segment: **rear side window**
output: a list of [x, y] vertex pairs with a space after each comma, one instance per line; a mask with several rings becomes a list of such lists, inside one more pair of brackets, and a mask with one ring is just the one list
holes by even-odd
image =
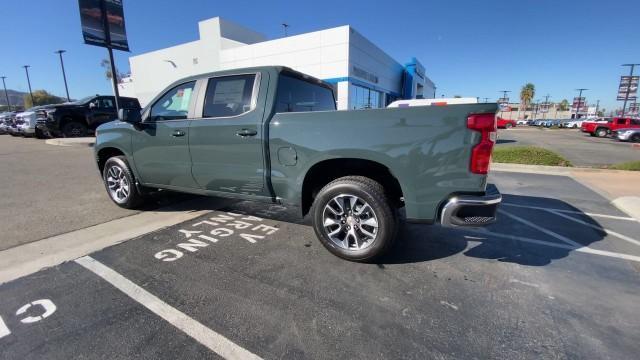
[[336, 109], [335, 102], [332, 90], [328, 88], [306, 81], [286, 75], [281, 75], [279, 78], [276, 103], [276, 112], [295, 112], [318, 111], [328, 111]]
[[626, 123], [626, 119], [618, 119], [617, 122], [617, 124], [624, 124]]
[[253, 101], [254, 85], [256, 79], [256, 74], [248, 74], [244, 75], [239, 75], [211, 78], [208, 83], [203, 110], [203, 118], [236, 116], [251, 111], [255, 105]]
[[187, 119], [189, 106], [195, 84], [195, 80], [187, 83], [176, 86], [168, 91], [152, 106], [150, 116], [150, 121], [152, 121]]

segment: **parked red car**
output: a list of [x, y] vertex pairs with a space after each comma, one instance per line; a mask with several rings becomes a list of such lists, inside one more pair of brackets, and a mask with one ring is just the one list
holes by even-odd
[[499, 128], [503, 128], [508, 129], [512, 127], [516, 127], [518, 125], [517, 124], [515, 120], [511, 120], [503, 119], [499, 117], [497, 117], [497, 127]]
[[619, 129], [626, 128], [640, 128], [640, 120], [637, 119], [616, 117], [611, 119], [602, 119], [595, 121], [586, 121], [582, 123], [581, 130], [583, 132], [589, 133], [591, 136], [604, 137]]

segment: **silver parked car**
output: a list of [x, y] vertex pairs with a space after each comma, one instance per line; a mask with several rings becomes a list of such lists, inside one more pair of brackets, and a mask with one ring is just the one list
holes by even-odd
[[36, 132], [36, 124], [37, 112], [46, 106], [36, 106], [15, 115], [16, 120], [15, 120], [19, 134], [30, 137], [35, 136]]
[[620, 129], [616, 131], [618, 140], [622, 141], [639, 142], [640, 142], [640, 128], [630, 128], [626, 129]]

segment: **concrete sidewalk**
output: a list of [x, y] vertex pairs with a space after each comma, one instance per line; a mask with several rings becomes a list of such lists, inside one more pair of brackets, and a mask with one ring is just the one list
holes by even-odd
[[498, 163], [491, 163], [491, 169], [495, 171], [530, 173], [551, 175], [566, 176], [570, 177], [595, 191], [610, 200], [614, 206], [640, 221], [640, 172], [616, 170], [546, 166], [514, 164]]

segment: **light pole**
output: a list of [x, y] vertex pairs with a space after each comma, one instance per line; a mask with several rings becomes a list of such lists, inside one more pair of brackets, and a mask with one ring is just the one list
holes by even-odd
[[[508, 104], [508, 101], [507, 94], [512, 91], [504, 90], [499, 91], [503, 93], [503, 95], [502, 99]], [[503, 108], [501, 105], [500, 110], [500, 116], [502, 119], [503, 115]]]
[[28, 69], [31, 66], [29, 65], [24, 65], [23, 67], [25, 70], [28, 83], [28, 86], [31, 100], [32, 104], [32, 107], [36, 105], [34, 103], [33, 96], [30, 81]]
[[579, 91], [578, 102], [576, 110], [575, 118], [576, 120], [579, 119], [579, 114], [581, 106], [582, 100], [582, 92], [585, 91], [589, 90], [590, 89], [583, 88], [579, 88], [574, 90]]
[[623, 105], [622, 113], [622, 117], [626, 116], [625, 115], [627, 102], [629, 97], [632, 82], [634, 70], [635, 66], [639, 66], [640, 64], [624, 64], [621, 66], [626, 66], [630, 67], [629, 83], [627, 87], [627, 90], [625, 94], [625, 97]]
[[67, 51], [65, 50], [58, 50], [54, 53], [58, 53], [59, 55], [61, 66], [66, 93], [67, 99], [70, 103], [71, 100], [70, 99], [67, 82], [65, 70], [63, 61], [62, 54]]
[[11, 109], [11, 105], [9, 99], [7, 90], [5, 81], [6, 77], [7, 76], [1, 76], [3, 84], [5, 95], [6, 100], [7, 102], [8, 110], [10, 113]]
[[598, 113], [600, 100], [598, 99], [596, 104], [595, 115], [597, 117], [598, 117]]

